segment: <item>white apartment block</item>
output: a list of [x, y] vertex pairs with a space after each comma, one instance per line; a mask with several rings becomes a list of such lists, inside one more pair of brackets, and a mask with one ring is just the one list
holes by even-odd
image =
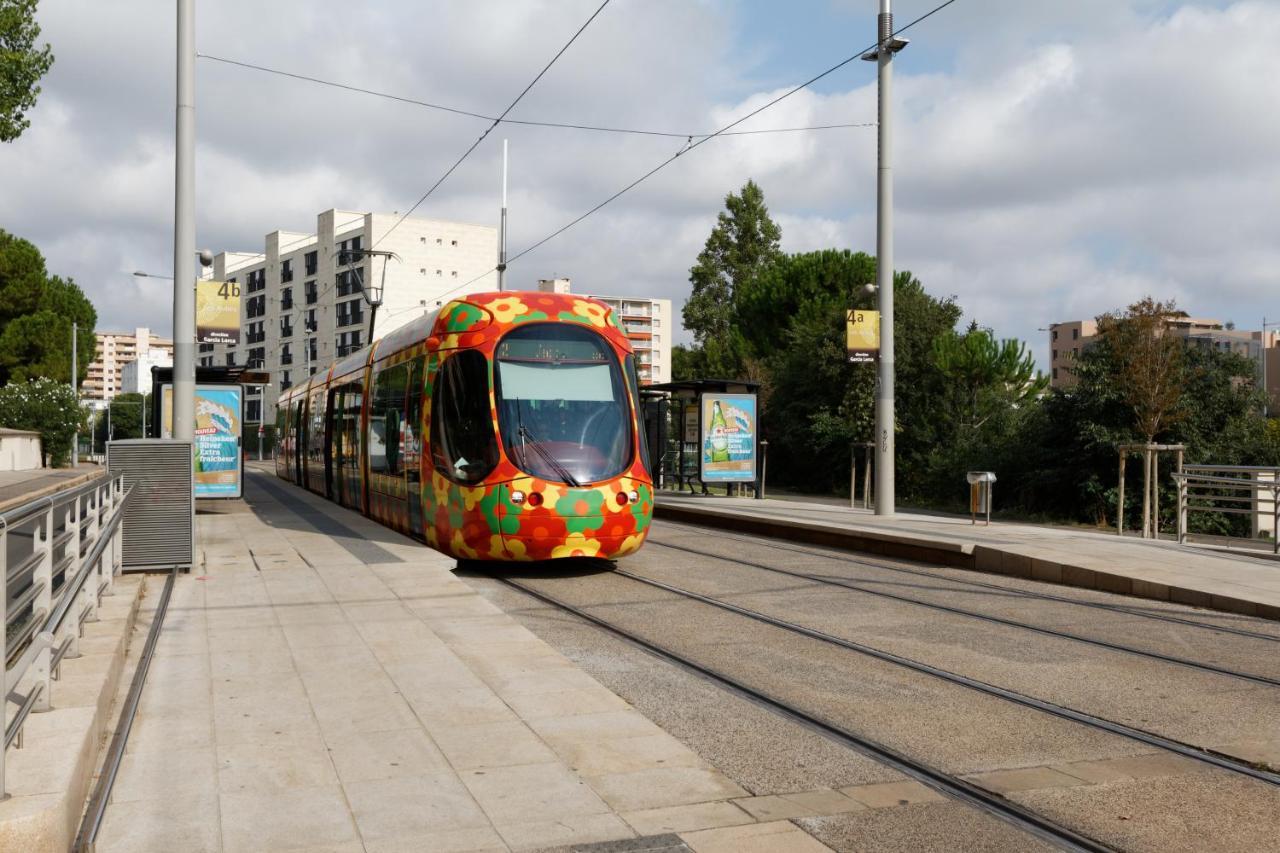
[[157, 348], [153, 348], [149, 351], [124, 364], [121, 373], [121, 385], [119, 393], [136, 393], [149, 394], [152, 390], [152, 367], [169, 368], [173, 366], [172, 352]]
[[150, 333], [148, 328], [138, 327], [132, 333], [95, 331], [96, 343], [95, 359], [90, 363], [87, 376], [81, 387], [81, 397], [87, 401], [109, 401], [118, 394], [130, 391], [138, 391], [139, 387], [125, 387], [124, 365], [135, 360], [146, 361], [145, 392], [150, 390], [150, 365], [156, 363], [172, 364], [173, 342]]
[[[592, 293], [587, 295], [610, 306], [631, 342], [636, 355], [638, 379], [642, 385], [667, 383], [671, 380], [671, 356], [673, 329], [671, 324], [672, 308], [671, 300], [632, 296], [605, 296]], [[546, 292], [571, 293], [571, 282], [569, 278], [539, 279], [537, 289]]]
[[[273, 382], [263, 390], [246, 389], [245, 423], [273, 422], [279, 392], [369, 343], [370, 310], [360, 285], [380, 285], [385, 270], [383, 304], [377, 309], [374, 334], [378, 338], [458, 295], [493, 290], [497, 288], [497, 229], [493, 227], [411, 217], [396, 226], [399, 214], [364, 213], [331, 209], [318, 214], [315, 234], [278, 231], [266, 234], [263, 254], [219, 253], [209, 274], [217, 281], [234, 281], [241, 287], [240, 345], [200, 345], [197, 357], [201, 366], [241, 365], [268, 372]], [[340, 263], [340, 253], [371, 249], [394, 252], [397, 258], [345, 256], [349, 263]]]

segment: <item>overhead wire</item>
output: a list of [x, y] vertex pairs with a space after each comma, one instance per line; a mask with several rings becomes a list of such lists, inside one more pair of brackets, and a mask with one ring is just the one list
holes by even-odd
[[611, 0], [605, 0], [601, 4], [521, 92], [467, 149], [436, 181], [390, 228], [374, 241], [373, 248], [398, 228], [471, 154], [518, 104], [524, 97], [541, 79], [604, 9]]
[[[726, 125], [719, 130], [696, 141], [691, 137], [677, 152], [627, 185], [582, 214], [526, 248], [506, 259], [506, 265], [510, 264], [564, 233], [670, 165], [682, 156], [711, 140], [724, 135], [733, 128], [835, 72], [872, 50], [880, 47], [881, 42], [877, 41], [765, 103]], [[947, 0], [929, 11], [890, 33], [885, 40], [901, 34], [956, 2], [958, 0]], [[496, 271], [496, 265], [484, 273], [458, 286], [439, 294], [437, 298], [463, 289]]]
[[[514, 125], [566, 129], [616, 134], [679, 138], [712, 136], [712, 133], [694, 133], [597, 125], [581, 123], [495, 117], [463, 109], [306, 75], [213, 55], [200, 53], [200, 58], [349, 91], [492, 122]], [[783, 133], [850, 128], [873, 127], [876, 122], [856, 122], [796, 127], [770, 128], [736, 131], [720, 134], [728, 136]]]

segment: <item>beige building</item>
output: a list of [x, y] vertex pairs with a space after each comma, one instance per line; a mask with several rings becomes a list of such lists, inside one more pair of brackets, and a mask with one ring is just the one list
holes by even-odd
[[[636, 357], [638, 379], [642, 385], [665, 383], [671, 379], [671, 355], [673, 330], [671, 324], [672, 300], [630, 296], [606, 296], [590, 293], [585, 295], [611, 306], [632, 344]], [[571, 283], [569, 278], [539, 279], [537, 289], [545, 292], [570, 293]]]
[[[1166, 320], [1166, 327], [1170, 333], [1185, 339], [1187, 345], [1233, 352], [1253, 360], [1258, 366], [1259, 385], [1265, 385], [1270, 395], [1273, 413], [1280, 407], [1280, 332], [1237, 330], [1216, 319], [1179, 316]], [[1073, 387], [1077, 381], [1073, 368], [1074, 362], [1097, 335], [1097, 321], [1083, 320], [1050, 324], [1049, 329], [1051, 387], [1063, 389]]]
[[[81, 386], [81, 395], [84, 400], [105, 402], [114, 398], [117, 394], [139, 389], [125, 386], [123, 373], [125, 364], [139, 359], [148, 364], [165, 363], [172, 364], [173, 342], [150, 333], [149, 329], [140, 326], [131, 333], [96, 331], [96, 358], [89, 364], [87, 377]], [[148, 368], [145, 385], [149, 390], [150, 380]]]
[[[370, 311], [361, 287], [385, 283], [383, 302], [376, 314], [374, 337], [380, 337], [458, 295], [496, 289], [497, 231], [494, 227], [411, 217], [396, 225], [399, 215], [355, 212], [331, 209], [318, 214], [315, 233], [275, 231], [266, 235], [263, 253], [219, 253], [209, 274], [214, 280], [235, 282], [240, 286], [241, 314], [239, 346], [201, 345], [196, 357], [201, 366], [241, 365], [268, 371], [273, 383], [264, 389], [250, 388], [246, 393], [245, 422], [273, 422], [279, 392], [369, 343]], [[396, 258], [367, 257], [353, 253], [371, 249], [394, 252]]]

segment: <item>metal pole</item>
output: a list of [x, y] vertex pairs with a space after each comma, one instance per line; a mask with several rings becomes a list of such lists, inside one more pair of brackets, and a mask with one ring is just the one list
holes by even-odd
[[1117, 521], [1117, 534], [1122, 537], [1124, 526], [1124, 496], [1125, 484], [1126, 450], [1120, 450], [1119, 463], [1118, 498]]
[[508, 175], [508, 140], [504, 138], [503, 143], [502, 176], [502, 203], [500, 220], [498, 278], [498, 291], [503, 291], [505, 287], [505, 276], [507, 253], [507, 233], [508, 199], [507, 189]]
[[890, 43], [893, 30], [891, 0], [880, 0], [880, 12], [878, 16], [878, 46], [876, 57], [878, 68], [878, 163], [877, 186], [877, 270], [876, 277], [881, 336], [876, 395], [876, 463], [874, 472], [876, 488], [875, 515], [892, 516], [895, 511], [895, 399], [892, 186], [892, 51]]
[[76, 331], [78, 326], [76, 320], [72, 320], [72, 396], [76, 398], [76, 432], [72, 433], [72, 467], [79, 467], [79, 419], [81, 419], [81, 409], [79, 409], [79, 397], [76, 358]]
[[194, 0], [177, 0], [177, 64], [176, 103], [173, 332], [174, 344], [173, 384], [173, 438], [182, 441], [194, 441], [195, 334], [195, 308], [194, 304], [195, 268], [194, 158], [195, 154], [195, 25]]

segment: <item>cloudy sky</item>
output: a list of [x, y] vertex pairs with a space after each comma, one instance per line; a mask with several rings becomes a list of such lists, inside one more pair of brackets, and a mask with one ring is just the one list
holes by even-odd
[[[912, 270], [932, 293], [957, 296], [969, 319], [1030, 341], [1043, 366], [1047, 323], [1096, 315], [1147, 295], [1175, 299], [1190, 312], [1253, 327], [1280, 312], [1280, 2], [960, 0], [910, 31], [911, 46], [896, 59], [897, 268]], [[74, 276], [98, 306], [101, 327], [170, 327], [171, 286], [130, 276], [135, 269], [168, 274], [172, 264], [174, 4], [155, 0], [43, 0], [38, 17], [57, 58], [26, 135], [0, 149], [0, 227], [35, 241], [56, 273]], [[197, 63], [197, 244], [215, 249], [260, 251], [270, 229], [311, 230], [322, 208], [405, 211], [483, 130], [486, 122], [203, 60]], [[516, 118], [695, 133], [712, 131], [874, 41], [875, 0], [614, 0], [511, 115]], [[874, 251], [875, 128], [725, 137], [699, 147], [609, 207], [513, 264], [509, 276], [517, 285], [560, 274], [595, 292], [686, 298], [687, 273], [727, 194], [752, 177], [762, 186], [788, 252], [834, 247]], [[384, 0], [378, 4], [302, 0], [198, 2], [197, 42], [200, 52], [489, 114], [500, 112], [599, 4], [599, 0]], [[519, 252], [651, 169], [683, 145], [680, 139], [506, 125], [491, 136], [419, 211], [428, 217], [497, 223], [501, 137], [511, 140], [511, 252]], [[875, 121], [875, 65], [857, 61], [749, 121], [742, 130]], [[939, 0], [898, 0], [894, 9], [900, 25], [931, 9]]]

